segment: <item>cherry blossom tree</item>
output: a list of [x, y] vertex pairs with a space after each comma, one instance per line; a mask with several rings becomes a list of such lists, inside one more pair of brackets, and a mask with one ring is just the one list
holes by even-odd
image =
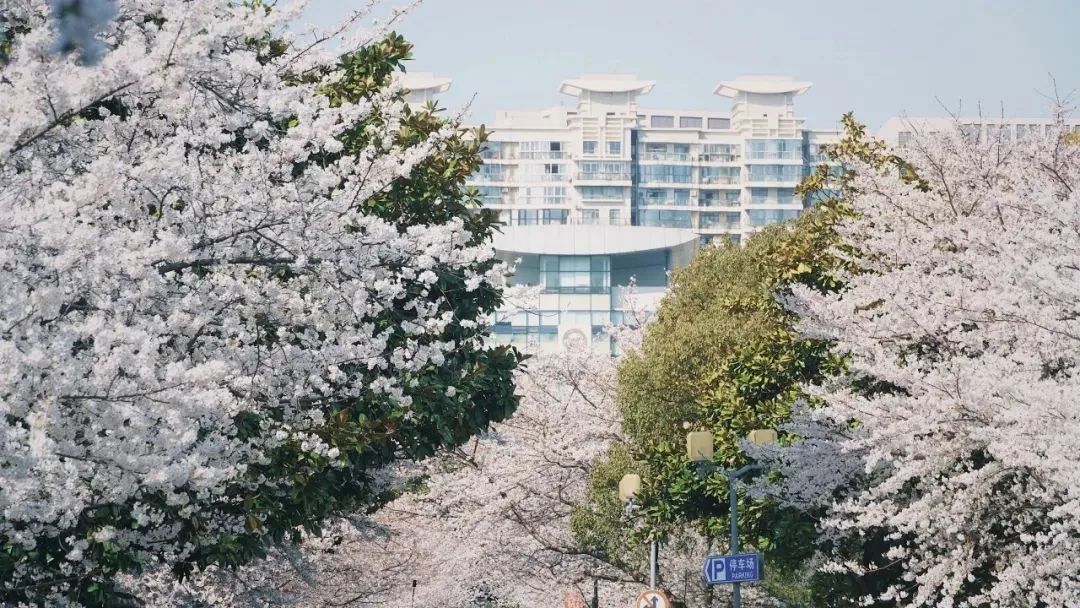
[[[537, 353], [517, 375], [516, 389], [523, 399], [515, 414], [466, 446], [445, 452], [438, 458], [388, 472], [389, 483], [402, 495], [372, 515], [341, 520], [299, 546], [279, 548], [270, 560], [232, 572], [216, 569], [178, 584], [160, 576], [143, 591], [162, 605], [181, 607], [197, 602], [217, 606], [278, 605], [323, 606], [357, 602], [424, 607], [529, 606], [561, 601], [568, 591], [591, 596], [592, 578], [599, 579], [603, 605], [623, 605], [637, 596], [647, 575], [638, 563], [625, 563], [582, 547], [572, 532], [572, 513], [582, 505], [594, 463], [623, 438], [614, 400], [616, 359], [607, 353], [582, 351]], [[638, 348], [646, 314], [632, 296], [625, 307], [634, 323], [607, 329], [623, 353]], [[529, 290], [513, 291], [508, 305], [532, 310], [536, 294]], [[693, 557], [695, 573], [705, 549], [699, 547]], [[675, 553], [664, 563], [676, 566]]]
[[320, 528], [326, 519], [374, 508], [388, 499], [376, 475], [398, 460], [419, 460], [459, 445], [515, 408], [512, 377], [520, 356], [488, 342], [486, 320], [500, 303], [504, 273], [490, 246], [491, 217], [472, 213], [463, 182], [479, 164], [478, 141], [463, 136], [455, 121], [408, 107], [391, 77], [410, 50], [400, 37], [361, 28], [362, 11], [333, 30], [296, 37], [286, 28], [303, 6], [222, 0], [118, 0], [112, 20], [86, 12], [96, 31], [80, 30], [75, 44], [57, 2], [25, 0], [3, 4], [0, 74], [0, 328], [0, 583], [4, 602], [107, 604], [122, 596], [116, 577], [146, 569], [186, 576], [213, 565], [237, 567]]
[[[890, 573], [891, 583], [861, 599], [866, 605], [1037, 607], [1080, 605], [1080, 494], [1080, 403], [1080, 148], [1061, 136], [1060, 121], [1055, 133], [1012, 140], [1003, 132], [975, 138], [956, 131], [939, 135], [916, 133], [914, 143], [894, 153], [856, 132], [838, 150], [846, 164], [852, 214], [836, 228], [859, 253], [849, 258], [856, 268], [841, 278], [847, 287], [836, 295], [800, 288], [788, 305], [804, 319], [800, 327], [806, 336], [831, 341], [848, 362], [847, 372], [825, 386], [810, 389], [824, 406], [806, 411], [789, 430], [804, 438], [778, 456], [785, 469], [786, 497], [804, 507], [825, 509], [822, 525], [833, 570], [867, 576]], [[862, 562], [852, 557], [851, 546], [871, 559]]]

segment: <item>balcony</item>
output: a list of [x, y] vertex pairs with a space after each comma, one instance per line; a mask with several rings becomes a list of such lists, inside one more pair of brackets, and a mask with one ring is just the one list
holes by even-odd
[[501, 173], [475, 173], [469, 177], [467, 181], [471, 183], [501, 182], [506, 181], [507, 177]]
[[733, 200], [711, 199], [700, 199], [698, 205], [699, 207], [713, 209], [722, 209], [726, 208], [733, 209], [739, 209], [741, 206], [741, 201], [737, 199]]
[[657, 152], [648, 151], [641, 151], [639, 154], [639, 161], [674, 161], [687, 162], [691, 160], [691, 155], [687, 153]]
[[529, 160], [538, 159], [564, 159], [568, 158], [568, 154], [563, 151], [521, 151], [516, 156], [517, 158]]
[[756, 151], [747, 154], [747, 161], [770, 160], [791, 161], [802, 162], [802, 155], [801, 151]]
[[629, 172], [580, 172], [575, 176], [575, 181], [629, 181], [631, 178]]
[[735, 231], [739, 230], [741, 226], [741, 222], [701, 222], [699, 230], [705, 230], [715, 232]]
[[742, 157], [737, 154], [727, 154], [712, 153], [708, 154], [702, 154], [697, 158], [701, 162], [720, 162], [727, 163], [740, 162]]
[[640, 199], [634, 202], [636, 205], [646, 207], [691, 207], [696, 205], [689, 199], [682, 200], [670, 199]]
[[716, 185], [740, 185], [740, 176], [734, 175], [704, 175], [700, 177], [699, 184]]

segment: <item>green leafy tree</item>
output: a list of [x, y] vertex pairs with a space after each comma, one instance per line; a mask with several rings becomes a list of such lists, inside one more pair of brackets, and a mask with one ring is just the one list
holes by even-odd
[[[830, 226], [843, 207], [825, 204], [801, 217], [794, 225], [774, 226], [751, 238], [745, 247], [710, 247], [699, 252], [689, 266], [675, 274], [671, 293], [666, 297], [646, 335], [641, 352], [627, 357], [619, 368], [618, 401], [629, 441], [625, 448], [593, 471], [594, 488], [576, 520], [580, 541], [619, 560], [631, 563], [643, 536], [652, 535], [668, 538], [680, 535], [688, 524], [712, 542], [726, 540], [728, 527], [727, 480], [722, 475], [698, 476], [684, 454], [685, 435], [688, 430], [711, 430], [715, 439], [715, 463], [731, 470], [751, 461], [740, 445], [751, 429], [777, 427], [788, 420], [803, 383], [816, 382], [840, 364], [822, 343], [798, 337], [792, 328], [792, 317], [775, 298], [795, 281], [829, 291], [838, 287], [831, 272], [841, 264], [829, 251], [836, 242]], [[777, 592], [791, 596], [779, 582], [813, 553], [813, 522], [802, 514], [743, 496], [739, 500], [743, 543], [766, 553]], [[642, 527], [627, 539], [614, 505], [614, 485], [623, 473], [633, 471], [643, 475], [644, 486], [637, 500]]]

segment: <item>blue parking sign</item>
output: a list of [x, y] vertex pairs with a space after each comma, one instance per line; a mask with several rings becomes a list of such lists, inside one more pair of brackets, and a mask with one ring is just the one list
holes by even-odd
[[704, 566], [704, 578], [708, 584], [721, 584], [751, 582], [760, 581], [763, 575], [763, 558], [758, 552], [732, 555], [714, 555], [707, 557]]

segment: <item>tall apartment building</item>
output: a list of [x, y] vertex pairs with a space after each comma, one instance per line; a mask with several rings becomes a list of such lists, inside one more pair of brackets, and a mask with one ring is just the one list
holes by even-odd
[[[501, 111], [489, 125], [492, 135], [483, 152], [484, 164], [469, 182], [479, 191], [484, 207], [496, 211], [505, 225], [493, 244], [500, 258], [518, 263], [514, 283], [539, 287], [541, 293], [534, 309], [500, 311], [495, 317], [495, 339], [530, 350], [555, 350], [582, 338], [598, 351], [610, 348], [609, 342], [597, 339], [604, 325], [624, 323], [623, 287], [634, 277], [639, 303], [647, 312], [655, 308], [667, 287], [669, 272], [687, 264], [697, 246], [720, 238], [737, 241], [769, 224], [793, 218], [804, 209], [804, 201], [793, 191], [812, 166], [824, 161], [818, 147], [839, 138], [836, 131], [810, 131], [795, 114], [794, 99], [811, 85], [788, 77], [743, 77], [719, 83], [712, 92], [731, 101], [730, 110], [651, 110], [638, 107], [638, 98], [650, 92], [655, 83], [624, 75], [588, 75], [564, 81], [559, 91], [576, 99], [575, 105], [539, 111]], [[413, 72], [404, 81], [411, 102], [425, 102], [450, 86], [449, 79]]]
[[562, 82], [560, 92], [575, 98], [574, 107], [558, 107], [540, 111], [500, 111], [488, 126], [493, 134], [484, 152], [485, 164], [470, 183], [479, 190], [486, 207], [498, 211], [505, 225], [560, 224], [607, 224], [680, 228], [700, 234], [703, 244], [718, 238], [736, 240], [766, 225], [795, 217], [805, 206], [793, 191], [812, 165], [820, 161], [819, 145], [836, 139], [837, 132], [809, 130], [795, 113], [794, 99], [811, 85], [788, 77], [744, 77], [718, 83], [713, 92], [732, 101], [730, 110], [655, 110], [638, 107], [638, 98], [650, 92], [655, 83], [624, 75], [587, 75]]

